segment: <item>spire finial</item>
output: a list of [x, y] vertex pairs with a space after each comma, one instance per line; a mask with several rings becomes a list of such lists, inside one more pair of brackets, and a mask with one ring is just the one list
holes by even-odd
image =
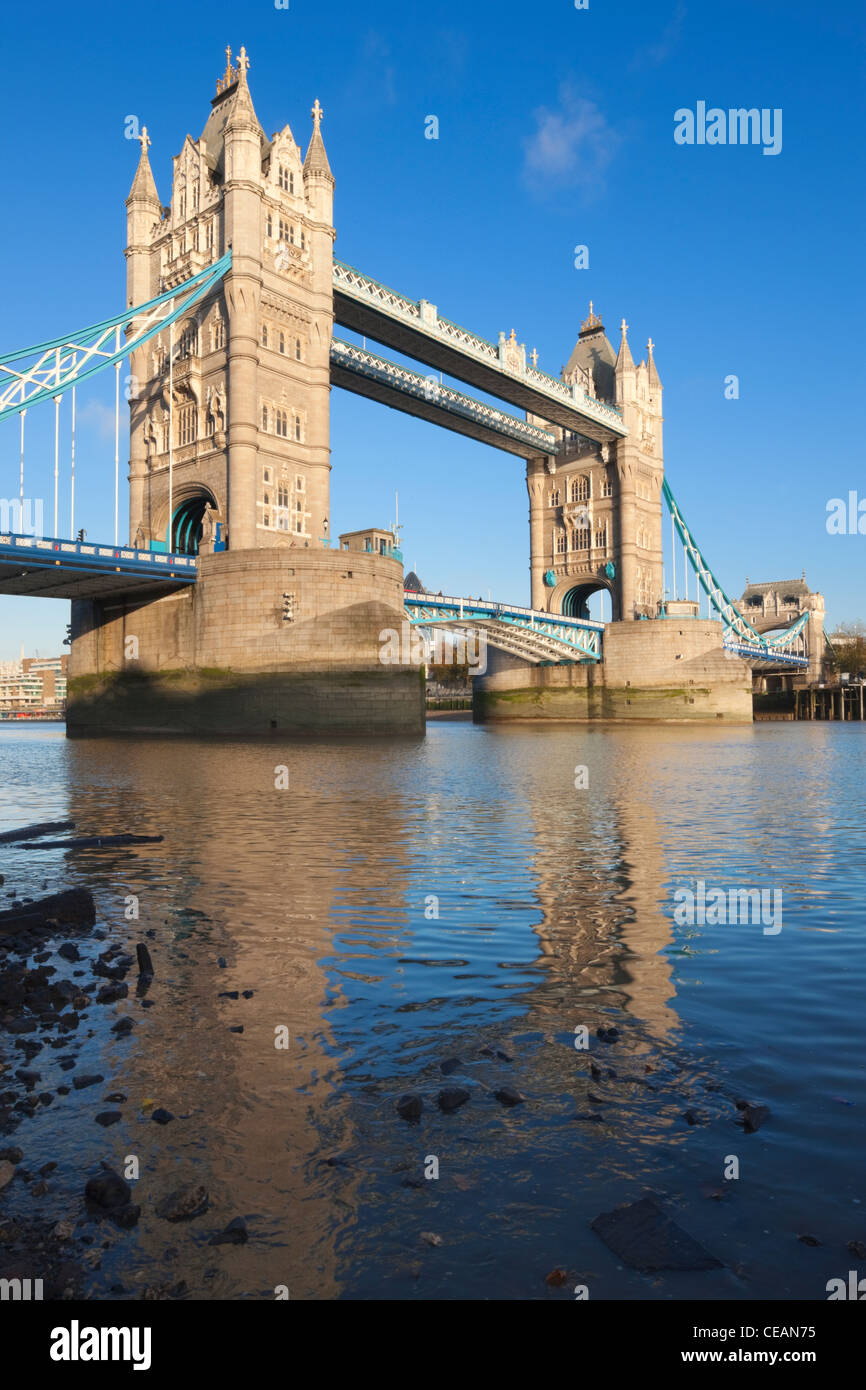
[[152, 143], [148, 133], [147, 127], [143, 126], [140, 134], [138, 138], [141, 148], [141, 155], [146, 157], [147, 149]]
[[218, 96], [226, 91], [238, 80], [239, 74], [238, 70], [233, 69], [231, 61], [231, 49], [228, 44], [225, 49], [226, 55], [226, 69], [223, 77], [217, 79], [216, 89]]
[[624, 317], [623, 318], [620, 327], [624, 338], [627, 335], [628, 325]]
[[647, 344], [647, 348], [650, 355], [651, 356], [653, 352], [655, 345], [650, 337]]
[[249, 66], [249, 59], [246, 53], [245, 47], [241, 46], [238, 57], [238, 63], [237, 67], [238, 77], [241, 82], [246, 82], [246, 73]]
[[311, 114], [313, 117], [316, 129], [318, 129], [324, 114], [323, 109], [320, 104], [317, 97], [311, 110]]
[[589, 307], [589, 315], [581, 324], [581, 332], [602, 327], [602, 319], [594, 312], [594, 302], [590, 300]]
[[538, 355], [537, 351], [534, 347], [530, 355], [534, 368], [537, 367]]

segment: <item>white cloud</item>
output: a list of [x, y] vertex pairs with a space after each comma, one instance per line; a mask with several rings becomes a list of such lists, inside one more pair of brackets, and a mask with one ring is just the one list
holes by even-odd
[[537, 129], [524, 143], [524, 176], [532, 188], [539, 192], [570, 186], [582, 188], [584, 192], [591, 195], [600, 192], [604, 184], [603, 176], [622, 139], [609, 124], [604, 114], [595, 102], [579, 96], [568, 86], [560, 91], [560, 101], [557, 109], [540, 108], [534, 114]]

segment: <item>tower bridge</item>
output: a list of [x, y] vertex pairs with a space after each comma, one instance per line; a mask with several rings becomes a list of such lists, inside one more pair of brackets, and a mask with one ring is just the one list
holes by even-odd
[[[333, 257], [335, 181], [323, 142], [319, 101], [305, 154], [288, 125], [267, 137], [253, 106], [244, 49], [220, 79], [198, 140], [187, 134], [174, 160], [170, 200], [163, 205], [150, 164], [146, 128], [127, 206], [126, 308], [86, 329], [7, 355], [0, 363], [0, 425], [20, 431], [20, 495], [24, 500], [26, 412], [53, 401], [55, 414], [54, 538], [0, 533], [0, 593], [72, 599], [69, 730], [84, 733], [144, 730], [259, 733], [321, 729], [422, 730], [424, 689], [416, 671], [380, 661], [382, 633], [408, 619], [422, 627], [471, 627], [485, 634], [494, 658], [476, 685], [478, 717], [750, 719], [753, 672], [814, 679], [823, 654], [821, 595], [770, 610], [748, 593], [736, 604], [725, 593], [682, 515], [663, 469], [662, 386], [651, 343], [636, 365], [623, 319], [616, 350], [592, 304], [559, 378], [542, 371], [513, 331], [492, 342]], [[524, 459], [529, 502], [530, 606], [404, 591], [401, 559], [392, 551], [334, 549], [330, 532], [330, 400], [333, 386], [361, 395]], [[90, 544], [60, 535], [58, 425], [65, 397], [74, 396], [97, 372], [116, 372], [115, 541]], [[135, 389], [129, 402], [128, 544], [120, 526], [120, 373], [126, 360]], [[334, 334], [335, 323], [433, 370], [426, 374]], [[588, 601], [601, 590], [610, 596], [612, 622], [590, 619]], [[670, 587], [664, 571], [662, 503], [671, 517]], [[503, 403], [503, 410], [441, 380], [442, 373]]]

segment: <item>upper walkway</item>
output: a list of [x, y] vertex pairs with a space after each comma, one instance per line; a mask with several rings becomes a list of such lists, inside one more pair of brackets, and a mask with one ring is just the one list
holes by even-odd
[[550, 422], [603, 443], [629, 434], [618, 409], [587, 394], [583, 389], [551, 376], [526, 362], [522, 348], [501, 334], [498, 346], [438, 315], [436, 306], [425, 300], [415, 301], [383, 285], [337, 259], [332, 273], [335, 322], [385, 345]]

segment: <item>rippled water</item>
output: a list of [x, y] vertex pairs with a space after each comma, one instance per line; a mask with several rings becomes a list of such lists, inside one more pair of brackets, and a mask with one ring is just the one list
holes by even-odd
[[[864, 950], [864, 726], [775, 724], [731, 729], [609, 726], [485, 727], [454, 721], [430, 724], [425, 741], [266, 743], [66, 741], [59, 726], [0, 729], [0, 828], [69, 816], [81, 832], [163, 832], [161, 846], [73, 852], [2, 847], [3, 892], [29, 896], [78, 883], [92, 887], [111, 940], [134, 944], [149, 929], [156, 977], [146, 1012], [134, 998], [88, 1011], [78, 1069], [103, 1072], [105, 1084], [58, 1100], [15, 1132], [31, 1169], [57, 1158], [52, 1191], [38, 1200], [13, 1184], [5, 1207], [80, 1216], [83, 1181], [99, 1161], [139, 1156], [141, 1221], [133, 1231], [116, 1232], [89, 1284], [94, 1295], [185, 1278], [192, 1298], [269, 1298], [280, 1284], [295, 1298], [573, 1298], [573, 1284], [587, 1283], [594, 1298], [826, 1298], [825, 1283], [855, 1265], [846, 1242], [866, 1239]], [[647, 1276], [624, 1268], [589, 1227], [594, 1216], [651, 1190], [663, 1196], [673, 1217], [726, 1265], [720, 1272]], [[673, 892], [700, 879], [713, 887], [781, 888], [784, 926], [776, 936], [756, 925], [676, 925]], [[213, 1209], [181, 1227], [155, 1217], [158, 1197], [187, 1178], [207, 1184]], [[736, 1096], [771, 1106], [772, 1118], [751, 1136], [734, 1124]], [[251, 1238], [244, 1247], [210, 1247], [208, 1237], [238, 1214], [246, 1217]], [[123, 1121], [105, 1132], [92, 1119], [115, 1089], [128, 1094]], [[423, 1119], [412, 1126], [395, 1115], [395, 1099], [409, 1089], [425, 1096]], [[441, 1085], [465, 1086], [472, 1099], [454, 1115], [435, 1108]], [[45, 1048], [36, 1063], [51, 1090], [63, 1077]], [[491, 1094], [505, 1084], [522, 1092], [526, 1103], [507, 1110]], [[129, 1039], [109, 1033], [117, 1014], [137, 1019]], [[177, 1116], [163, 1128], [148, 1119], [152, 1101]], [[609, 1047], [594, 1037], [597, 1026], [617, 1026], [621, 1038]], [[123, 919], [127, 895], [140, 898], [140, 922]], [[740, 1158], [740, 1180], [724, 1182], [726, 1156]], [[574, 1047], [581, 1024], [593, 1034], [590, 1055]], [[563, 1289], [544, 1285], [555, 1266], [569, 1271]], [[617, 1078], [592, 1082], [589, 1057]], [[438, 1065], [449, 1056], [462, 1060], [445, 1081]], [[277, 765], [288, 767], [289, 789], [274, 786]], [[273, 1046], [278, 1027], [289, 1029], [289, 1050]], [[250, 1000], [217, 998], [233, 989], [256, 991]], [[575, 788], [575, 766], [588, 768], [588, 788]], [[707, 1122], [688, 1126], [687, 1107]]]

